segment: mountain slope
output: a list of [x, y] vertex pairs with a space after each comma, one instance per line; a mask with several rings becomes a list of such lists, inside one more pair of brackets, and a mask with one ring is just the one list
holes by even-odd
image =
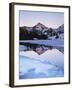
[[62, 36], [64, 35], [61, 35], [60, 34], [63, 34], [64, 32], [64, 24], [58, 27], [57, 29], [49, 28], [39, 22], [39, 24], [38, 22], [35, 26], [31, 27], [26, 26], [22, 27], [19, 28], [20, 34], [20, 40], [30, 40], [43, 39], [55, 39], [59, 38], [59, 36], [60, 35], [60, 38]]

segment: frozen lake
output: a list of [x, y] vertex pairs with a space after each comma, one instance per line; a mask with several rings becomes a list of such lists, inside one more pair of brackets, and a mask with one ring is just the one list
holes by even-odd
[[55, 49], [51, 49], [53, 50], [48, 50], [44, 53], [40, 55], [39, 56], [36, 52], [32, 51], [20, 51], [20, 66], [19, 79], [24, 79], [39, 78], [43, 78], [58, 77], [63, 77], [64, 75], [64, 57], [63, 52], [62, 54], [59, 50]]
[[59, 47], [64, 47], [64, 40], [62, 39], [58, 39], [54, 40], [20, 40], [20, 43], [25, 43], [36, 44], [48, 46]]
[[63, 77], [64, 75], [64, 40], [62, 39], [58, 39], [54, 40], [21, 40], [20, 43], [19, 49], [20, 53], [19, 58], [20, 56], [20, 61], [19, 68], [20, 66], [19, 71], [19, 79], [24, 79], [39, 78], [44, 78], [59, 77]]

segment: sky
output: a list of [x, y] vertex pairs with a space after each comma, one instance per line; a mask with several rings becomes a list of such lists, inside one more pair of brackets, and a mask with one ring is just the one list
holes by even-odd
[[41, 23], [45, 25], [46, 27], [57, 28], [61, 25], [64, 24], [64, 13], [62, 12], [51, 12], [37, 11], [28, 11], [20, 10], [19, 13], [19, 23], [20, 25], [18, 26], [27, 26], [32, 27], [36, 25], [36, 24], [40, 22]]

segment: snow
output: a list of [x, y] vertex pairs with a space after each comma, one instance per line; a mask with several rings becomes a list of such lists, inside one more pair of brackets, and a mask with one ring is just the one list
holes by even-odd
[[57, 28], [57, 31], [59, 31], [63, 33], [64, 33], [64, 24], [63, 24]]
[[19, 75], [20, 73], [19, 77], [20, 79], [33, 78], [39, 78], [54, 77], [63, 77], [64, 75], [64, 55], [56, 49], [51, 49], [53, 50], [48, 50], [44, 53], [40, 55], [39, 56], [36, 52], [32, 51], [20, 51], [20, 72]]
[[25, 51], [27, 52], [21, 51], [20, 54], [21, 56], [25, 56], [33, 58], [35, 57], [36, 59], [39, 55], [33, 51]]
[[49, 37], [47, 38], [53, 40], [56, 39], [56, 36], [51, 36], [53, 37]]
[[40, 30], [41, 32], [42, 28], [37, 26], [36, 29], [36, 30]]
[[60, 34], [59, 37], [60, 39], [64, 39], [64, 33], [62, 34]]
[[63, 76], [63, 72], [60, 68], [53, 65], [46, 63], [48, 64], [44, 63], [43, 63], [35, 59], [33, 59], [25, 57], [20, 56], [20, 68], [21, 66], [20, 71], [20, 75], [19, 77], [20, 79], [24, 79], [28, 78], [26, 79], [31, 78], [44, 78], [48, 77], [46, 78], [51, 77], [60, 77], [58, 76], [62, 77]]
[[20, 45], [19, 47], [19, 51], [27, 50], [27, 47], [23, 45]]

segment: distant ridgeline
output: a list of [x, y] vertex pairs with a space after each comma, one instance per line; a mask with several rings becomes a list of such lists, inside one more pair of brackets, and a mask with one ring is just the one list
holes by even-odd
[[38, 24], [32, 27], [25, 26], [21, 27], [19, 27], [19, 31], [20, 35], [19, 33], [20, 37], [20, 40], [37, 40], [40, 39], [38, 40], [42, 39], [46, 39], [44, 40], [48, 39], [46, 40], [59, 39], [57, 38], [62, 39], [64, 39], [64, 24], [63, 24], [56, 29], [46, 27], [46, 26], [40, 23], [38, 23]]

